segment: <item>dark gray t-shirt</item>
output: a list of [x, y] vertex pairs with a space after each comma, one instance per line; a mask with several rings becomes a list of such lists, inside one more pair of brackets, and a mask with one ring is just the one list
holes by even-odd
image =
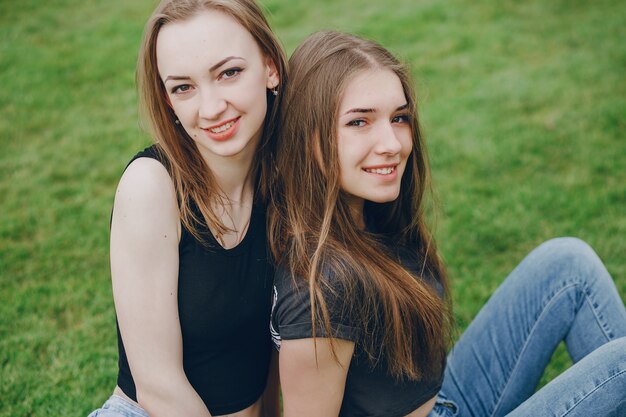
[[[334, 337], [355, 342], [355, 352], [348, 371], [343, 400], [339, 417], [403, 417], [418, 408], [438, 393], [442, 382], [443, 372], [435, 378], [417, 381], [403, 380], [399, 381], [388, 373], [387, 362], [383, 356], [373, 368], [360, 347], [360, 340], [364, 329], [343, 310], [342, 289], [340, 283], [330, 277], [325, 277], [333, 288], [334, 294], [327, 295], [325, 299], [328, 308]], [[309, 300], [308, 285], [303, 279], [294, 279], [285, 269], [277, 268], [274, 284], [274, 302], [272, 310], [271, 331], [275, 346], [280, 349], [281, 340], [312, 338], [311, 309]], [[418, 277], [421, 265], [406, 248], [401, 248], [396, 250], [401, 263]], [[427, 282], [442, 296], [442, 288], [438, 280], [426, 278]], [[317, 337], [325, 336], [323, 324], [318, 324], [316, 328]]]

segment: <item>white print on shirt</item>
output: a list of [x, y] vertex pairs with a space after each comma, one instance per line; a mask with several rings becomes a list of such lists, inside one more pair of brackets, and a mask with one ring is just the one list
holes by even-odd
[[277, 301], [277, 289], [275, 285], [273, 288], [273, 300], [271, 313], [270, 326], [270, 332], [272, 340], [277, 350], [280, 350], [281, 342], [281, 338], [279, 333], [274, 327], [274, 313]]

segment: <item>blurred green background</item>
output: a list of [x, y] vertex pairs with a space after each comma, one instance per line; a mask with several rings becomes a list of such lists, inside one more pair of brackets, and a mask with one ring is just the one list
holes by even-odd
[[[510, 270], [536, 245], [553, 236], [574, 235], [589, 241], [603, 259], [626, 299], [626, 79], [626, 2], [615, 0], [485, 1], [455, 0], [315, 1], [264, 0], [269, 19], [289, 53], [311, 31], [328, 28], [354, 32], [375, 39], [409, 62], [414, 73], [440, 206], [436, 233], [453, 281], [456, 317], [462, 330]], [[144, 23], [156, 3], [152, 0], [34, 0], [0, 2], [0, 365], [0, 416], [84, 416], [108, 397], [115, 383], [117, 360], [114, 315], [108, 264], [108, 222], [116, 183], [128, 159], [151, 140], [139, 129], [133, 69]], [[561, 345], [544, 377], [543, 384], [568, 366], [567, 355]]]

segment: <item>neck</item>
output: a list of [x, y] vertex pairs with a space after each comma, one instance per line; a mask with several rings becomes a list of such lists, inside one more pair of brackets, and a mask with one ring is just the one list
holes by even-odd
[[239, 203], [248, 202], [253, 192], [254, 173], [252, 171], [253, 153], [243, 152], [237, 155], [226, 157], [222, 157], [214, 155], [202, 155], [210, 170], [223, 197], [234, 203]]
[[249, 166], [247, 172], [241, 172], [235, 169], [231, 170], [221, 170], [218, 174], [212, 166], [212, 170], [214, 177], [223, 197], [232, 204], [243, 205], [250, 202], [252, 199], [254, 186], [253, 185], [253, 175]]

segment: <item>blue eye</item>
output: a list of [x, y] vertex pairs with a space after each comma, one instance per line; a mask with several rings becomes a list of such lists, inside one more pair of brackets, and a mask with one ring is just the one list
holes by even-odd
[[223, 79], [229, 79], [235, 77], [240, 74], [243, 70], [243, 69], [236, 67], [234, 68], [230, 68], [224, 71], [220, 74], [220, 78]]
[[346, 124], [348, 126], [362, 127], [366, 125], [366, 121], [362, 119], [357, 119], [351, 121]]
[[397, 115], [399, 116], [395, 116], [392, 120], [392, 123], [408, 123], [409, 121], [409, 116], [407, 115]]

